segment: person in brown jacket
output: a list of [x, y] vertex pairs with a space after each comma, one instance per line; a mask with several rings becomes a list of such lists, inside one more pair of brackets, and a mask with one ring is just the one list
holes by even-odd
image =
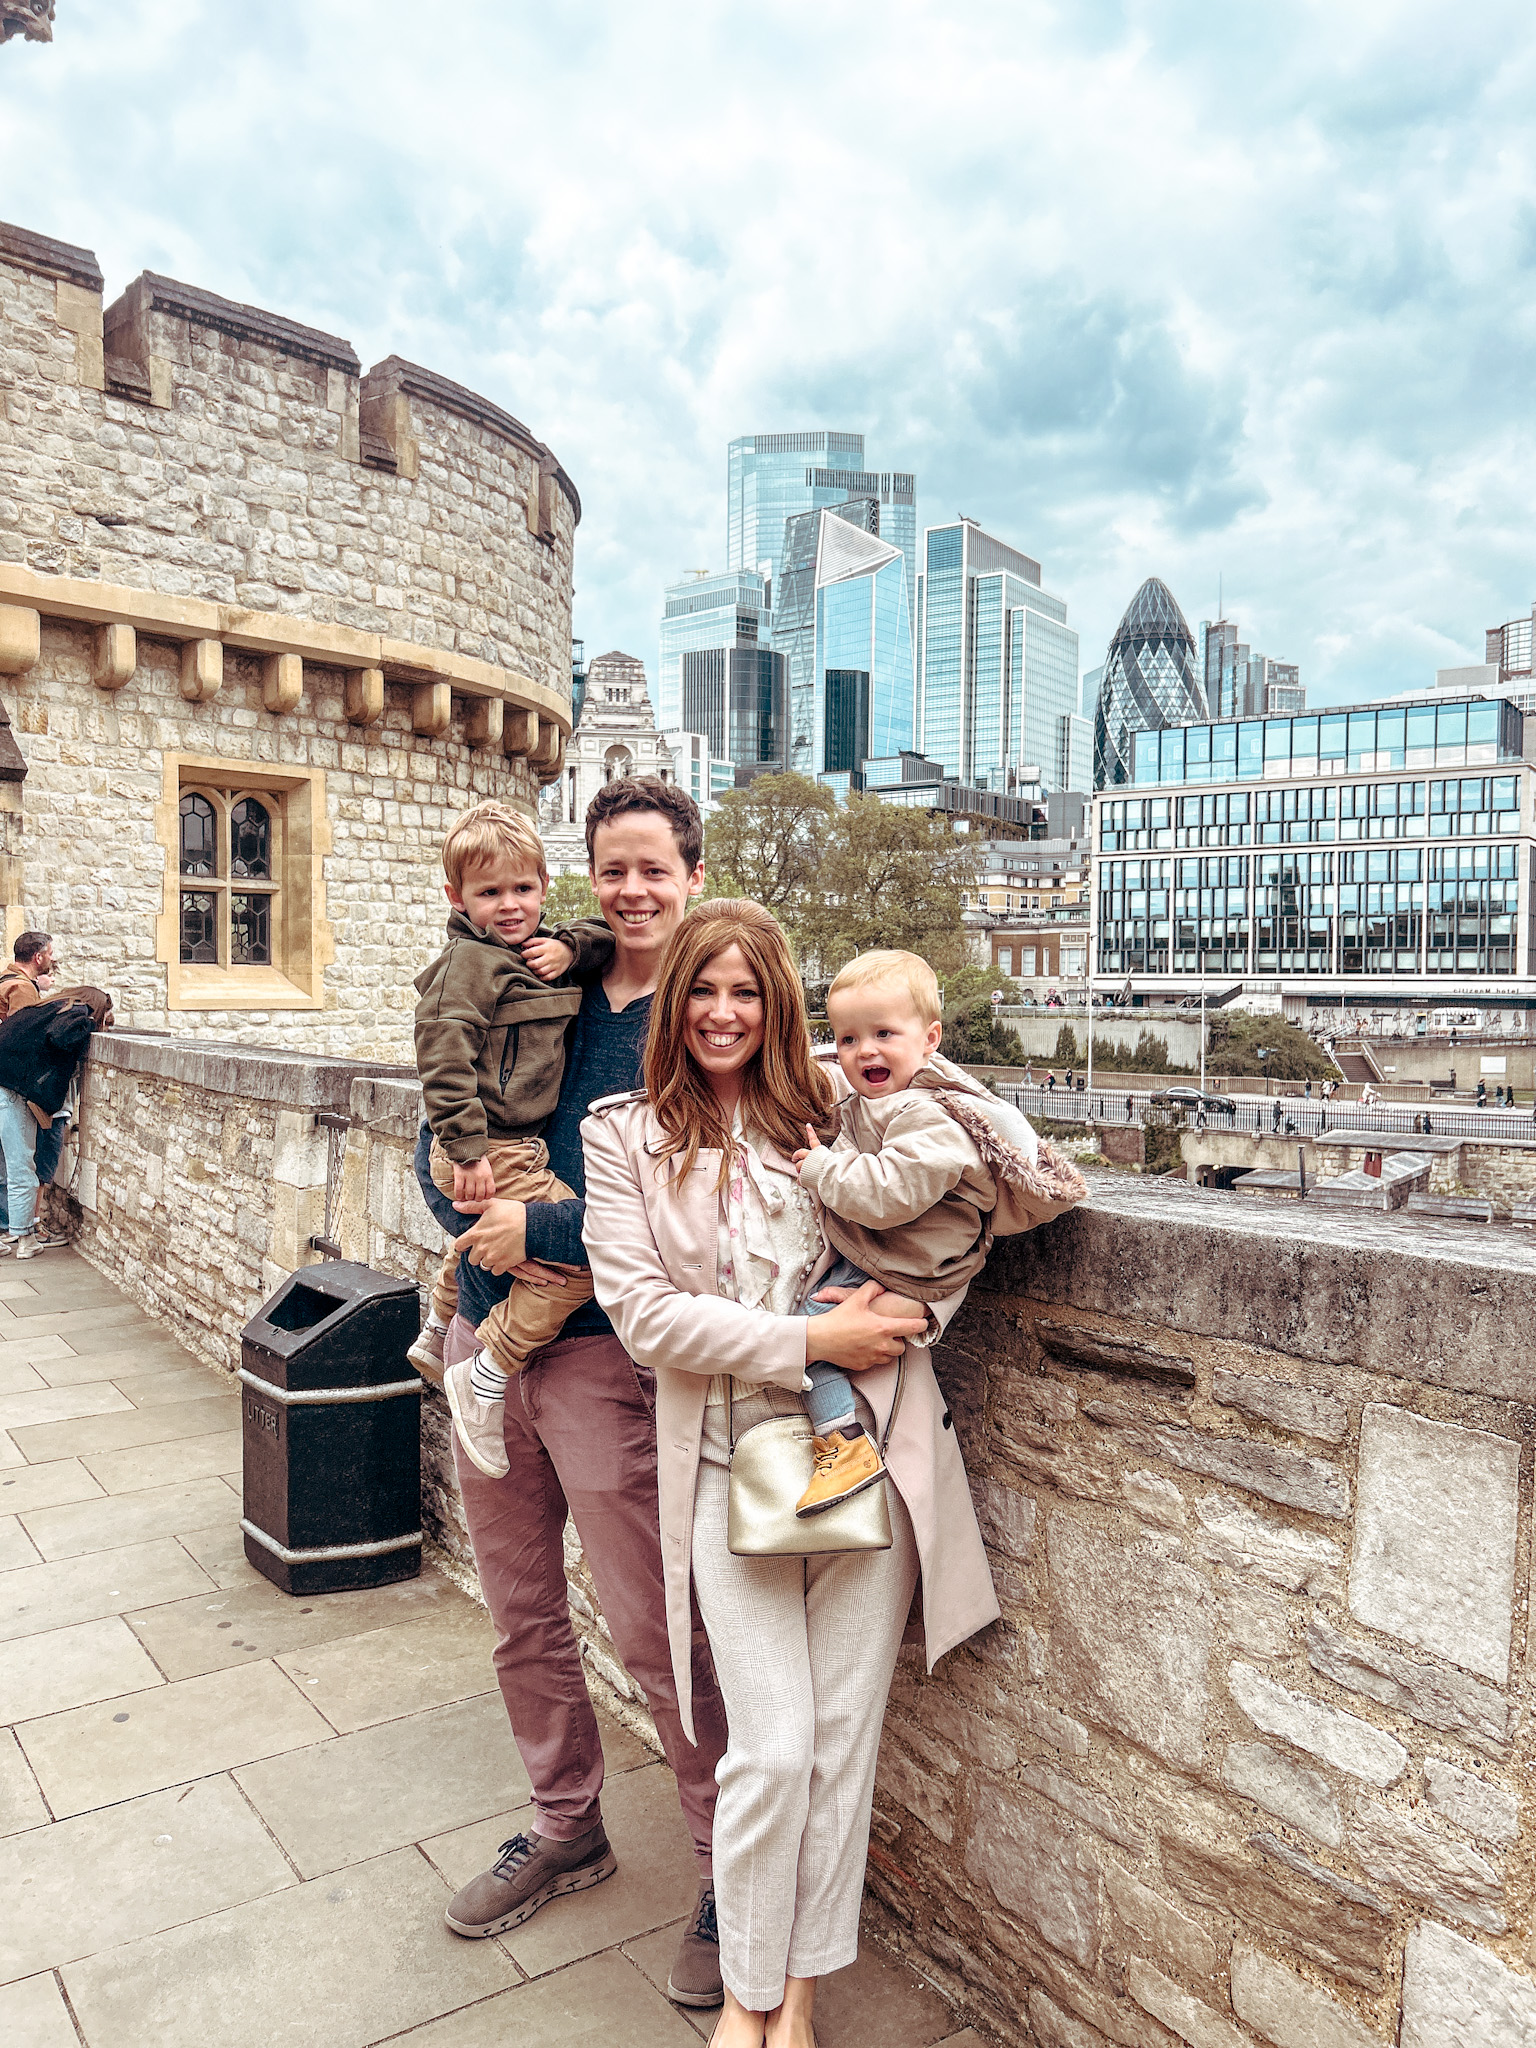
[[46, 932], [33, 930], [21, 933], [14, 943], [12, 964], [0, 972], [0, 1022], [19, 1008], [37, 1003], [43, 999], [39, 983], [51, 976], [54, 970], [53, 940]]
[[[506, 805], [487, 801], [459, 818], [444, 843], [445, 892], [452, 906], [446, 950], [416, 980], [415, 1045], [426, 1118], [432, 1130], [431, 1171], [434, 1184], [455, 1201], [570, 1201], [573, 1192], [552, 1174], [541, 1131], [557, 1105], [564, 1068], [567, 1030], [580, 1005], [582, 984], [598, 977], [612, 958], [614, 938], [599, 919], [551, 933], [540, 924], [549, 877], [541, 840], [529, 824]], [[572, 1268], [562, 1289], [547, 1289], [518, 1280], [478, 1329], [480, 1351], [445, 1370], [442, 1381], [461, 1446], [476, 1468], [495, 1479], [509, 1470], [504, 1440], [504, 1399], [508, 1378], [555, 1337], [572, 1310], [591, 1295], [590, 1273]]]
[[[1083, 1199], [1087, 1186], [1076, 1169], [1041, 1142], [1025, 1118], [938, 1052], [943, 1027], [938, 982], [930, 965], [911, 953], [885, 949], [861, 955], [838, 973], [826, 999], [838, 1061], [854, 1093], [841, 1104], [839, 1132], [829, 1148], [807, 1127], [808, 1145], [793, 1158], [823, 1212], [826, 1238], [842, 1257], [817, 1288], [847, 1289], [876, 1279], [884, 1291], [869, 1304], [883, 1317], [928, 1315], [930, 1304], [962, 1297], [989, 1252], [994, 1235], [1027, 1231]], [[808, 1367], [807, 1409], [815, 1434], [816, 1466], [796, 1513], [814, 1516], [885, 1477], [879, 1451], [857, 1420], [851, 1384], [836, 1367], [819, 1362]], [[812, 1298], [803, 1313], [821, 1315], [832, 1305]]]

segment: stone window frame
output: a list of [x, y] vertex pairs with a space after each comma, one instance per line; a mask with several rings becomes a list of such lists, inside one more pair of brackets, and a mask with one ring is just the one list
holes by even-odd
[[[335, 959], [334, 937], [326, 912], [325, 857], [332, 849], [323, 769], [275, 766], [249, 760], [177, 753], [164, 756], [163, 796], [155, 811], [155, 834], [166, 855], [162, 910], [156, 921], [156, 957], [166, 968], [168, 1010], [320, 1010], [327, 1005], [323, 970]], [[183, 962], [181, 956], [180, 800], [193, 792], [213, 799], [225, 833], [230, 808], [246, 795], [265, 802], [273, 825], [273, 878], [282, 906], [274, 918], [271, 966], [238, 966]], [[223, 876], [214, 886], [227, 891], [230, 878]]]

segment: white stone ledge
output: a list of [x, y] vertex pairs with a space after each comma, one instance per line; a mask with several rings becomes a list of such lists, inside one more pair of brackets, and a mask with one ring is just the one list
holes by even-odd
[[200, 1040], [178, 1035], [115, 1031], [97, 1034], [91, 1042], [91, 1064], [267, 1106], [348, 1114], [353, 1085], [361, 1078], [392, 1081], [414, 1092], [419, 1100], [419, 1086], [411, 1070], [377, 1062], [317, 1058], [279, 1050]]
[[409, 685], [443, 682], [463, 696], [498, 700], [514, 709], [533, 712], [567, 738], [572, 727], [569, 700], [518, 671], [415, 642], [283, 613], [262, 612], [211, 601], [80, 579], [43, 575], [12, 563], [0, 563], [0, 603], [27, 607], [45, 616], [92, 625], [127, 623], [138, 632], [179, 641], [214, 639], [237, 651], [268, 656], [294, 655], [314, 665], [344, 670], [381, 669], [386, 679]]

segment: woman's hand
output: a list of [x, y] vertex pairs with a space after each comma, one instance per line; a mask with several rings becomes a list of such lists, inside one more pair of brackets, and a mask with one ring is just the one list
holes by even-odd
[[835, 1288], [825, 1289], [817, 1298], [837, 1298], [839, 1305], [823, 1316], [808, 1319], [806, 1327], [806, 1362], [825, 1361], [851, 1372], [862, 1372], [890, 1363], [902, 1353], [905, 1338], [921, 1335], [927, 1326], [925, 1317], [898, 1319], [875, 1315], [869, 1304], [884, 1291], [881, 1282], [871, 1280], [851, 1291]]

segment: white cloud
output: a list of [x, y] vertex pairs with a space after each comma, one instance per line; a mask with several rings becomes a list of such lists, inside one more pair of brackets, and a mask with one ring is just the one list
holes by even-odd
[[351, 336], [366, 362], [398, 351], [488, 393], [549, 440], [581, 488], [577, 631], [653, 659], [661, 586], [689, 567], [723, 562], [725, 442], [735, 433], [817, 426], [863, 429], [880, 464], [918, 470], [922, 518], [967, 511], [1044, 561], [1047, 583], [1068, 599], [1090, 667], [1143, 576], [1163, 575], [1193, 621], [1213, 610], [1218, 572], [1247, 638], [1301, 665], [1315, 695], [1354, 696], [1425, 679], [1435, 663], [1478, 656], [1483, 629], [1536, 597], [1531, 511], [1536, 184], [1529, 119], [1536, 39], [1523, 8], [1377, 0], [1218, 11], [1188, 0], [975, 0], [967, 7], [769, 0], [757, 7], [368, 0], [60, 0], [55, 44], [0, 51], [9, 218], [97, 249], [113, 291], [150, 266]]

